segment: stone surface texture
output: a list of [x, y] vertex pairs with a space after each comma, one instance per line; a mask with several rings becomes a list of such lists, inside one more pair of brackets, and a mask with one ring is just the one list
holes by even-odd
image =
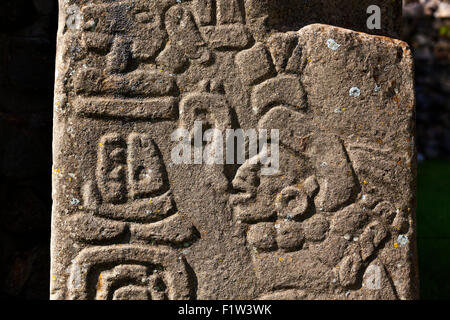
[[[280, 11], [259, 1], [163, 0], [159, 1], [60, 1], [60, 11], [54, 115], [53, 201], [51, 299], [417, 299], [415, 224], [415, 106], [412, 59], [408, 46], [400, 41], [321, 24], [302, 27], [302, 20], [278, 19]], [[211, 128], [280, 129], [280, 171], [274, 176], [260, 176], [260, 166], [247, 161], [242, 165], [176, 165], [171, 163], [171, 151], [176, 143], [170, 141], [170, 134], [178, 128], [192, 129], [194, 119], [206, 120]], [[330, 1], [311, 1], [320, 5]]]

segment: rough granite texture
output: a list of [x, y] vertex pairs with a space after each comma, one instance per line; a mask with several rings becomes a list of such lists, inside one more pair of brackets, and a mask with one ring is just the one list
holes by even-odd
[[[291, 20], [272, 20], [277, 8], [266, 9], [263, 1], [185, 1], [76, 1], [61, 1], [54, 113], [54, 146], [51, 299], [413, 299], [418, 298], [415, 232], [415, 178], [416, 174], [413, 63], [408, 45], [400, 41], [321, 24], [309, 25], [297, 31]], [[176, 144], [169, 136], [177, 128], [191, 129], [194, 119], [206, 120], [211, 128], [280, 129], [280, 172], [271, 176], [260, 176], [261, 166], [246, 162], [242, 165], [176, 165], [171, 163], [171, 152]]]

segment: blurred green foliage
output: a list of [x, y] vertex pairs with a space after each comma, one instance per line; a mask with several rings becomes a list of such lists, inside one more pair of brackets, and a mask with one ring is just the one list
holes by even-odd
[[445, 36], [450, 37], [450, 27], [445, 25], [440, 27], [439, 32], [440, 36]]
[[421, 299], [450, 299], [450, 161], [426, 161], [418, 165], [418, 205], [417, 209], [418, 237], [418, 246], [420, 281], [420, 287]]

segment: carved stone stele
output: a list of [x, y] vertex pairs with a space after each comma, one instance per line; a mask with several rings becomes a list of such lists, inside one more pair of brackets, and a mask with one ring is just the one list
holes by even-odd
[[[411, 299], [418, 298], [415, 231], [415, 102], [411, 53], [405, 42], [313, 22], [329, 23], [366, 32], [367, 1], [306, 1], [226, 0], [161, 0], [85, 1], [61, 0], [54, 113], [54, 140], [51, 299]], [[180, 127], [195, 135], [194, 122], [201, 119], [205, 127], [222, 130], [231, 129], [279, 129], [279, 171], [272, 175], [262, 175], [261, 153], [241, 164], [174, 164], [170, 155], [178, 142], [171, 140], [171, 134]], [[368, 1], [382, 7], [382, 34], [395, 35], [398, 30], [399, 5], [395, 1]]]

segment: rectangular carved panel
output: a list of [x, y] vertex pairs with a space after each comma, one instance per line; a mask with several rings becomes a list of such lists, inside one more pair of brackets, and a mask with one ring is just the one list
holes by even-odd
[[[411, 53], [405, 42], [365, 33], [367, 1], [142, 0], [102, 1], [61, 1], [54, 113], [54, 140], [51, 299], [412, 299], [417, 297], [415, 222], [415, 103]], [[264, 147], [238, 164], [226, 162], [233, 157], [218, 156], [214, 164], [204, 160], [208, 152], [222, 149], [211, 141], [227, 141], [228, 129], [242, 129], [247, 133], [269, 131], [271, 156], [278, 152], [279, 167], [271, 173]], [[399, 10], [395, 1], [370, 1], [382, 8], [382, 34], [395, 35]], [[174, 160], [184, 147], [191, 151], [183, 163]], [[220, 133], [218, 140], [200, 139], [208, 132]], [[174, 132], [185, 133], [185, 141], [174, 139]], [[333, 24], [354, 29], [347, 29], [313, 22]]]

